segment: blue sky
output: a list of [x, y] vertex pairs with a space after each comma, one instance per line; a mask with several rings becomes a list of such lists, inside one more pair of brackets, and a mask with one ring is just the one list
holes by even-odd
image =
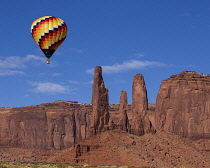
[[[102, 66], [105, 84], [109, 91], [109, 97], [110, 103], [119, 103], [119, 99], [121, 90], [128, 90], [128, 102], [132, 102], [131, 98], [133, 77], [135, 74], [139, 73], [144, 75], [147, 88], [149, 102], [155, 103], [157, 94], [162, 80], [186, 70], [191, 71], [195, 71], [201, 73], [210, 74], [209, 62], [210, 54], [210, 0], [204, 0], [99, 0], [38, 0], [34, 1], [28, 0], [2, 0], [0, 7], [1, 24], [0, 31], [1, 42], [0, 59], [0, 107], [6, 107], [27, 106], [50, 102], [58, 100], [73, 100], [83, 103], [91, 103], [93, 71], [91, 70], [96, 66]], [[33, 40], [30, 33], [30, 27], [32, 22], [39, 17], [49, 15], [58, 17], [64, 20], [68, 27], [68, 35], [65, 41], [55, 53], [51, 59], [51, 64], [47, 66], [45, 57]]]

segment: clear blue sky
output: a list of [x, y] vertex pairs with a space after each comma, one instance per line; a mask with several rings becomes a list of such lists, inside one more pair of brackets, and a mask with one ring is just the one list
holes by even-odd
[[[186, 70], [195, 71], [202, 73], [210, 74], [210, 0], [73, 0], [38, 0], [34, 1], [28, 0], [2, 0], [0, 7], [1, 24], [0, 29], [1, 44], [0, 57], [0, 107], [10, 107], [35, 105], [60, 100], [75, 100], [81, 103], [90, 103], [91, 101], [93, 75], [92, 70], [95, 66], [102, 66], [105, 84], [109, 91], [109, 97], [110, 103], [119, 103], [119, 98], [121, 90], [128, 90], [128, 100], [131, 104], [131, 99], [133, 76], [138, 73], [143, 74], [146, 82], [149, 102], [155, 103], [157, 94], [162, 80]], [[55, 16], [64, 20], [68, 27], [68, 35], [65, 41], [55, 53], [51, 60], [51, 65], [46, 64], [44, 55], [39, 49], [33, 40], [30, 33], [30, 27], [32, 22], [39, 17], [50, 15]]]

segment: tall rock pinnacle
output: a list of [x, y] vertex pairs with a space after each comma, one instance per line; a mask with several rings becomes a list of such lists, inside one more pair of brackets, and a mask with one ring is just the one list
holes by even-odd
[[134, 75], [134, 79], [132, 89], [132, 102], [133, 100], [132, 109], [133, 113], [132, 120], [132, 133], [140, 136], [146, 134], [144, 133], [154, 132], [154, 130], [147, 114], [148, 106], [147, 93], [143, 75], [139, 74]]
[[102, 69], [100, 66], [96, 66], [95, 68], [94, 75], [94, 79], [92, 87], [92, 103], [93, 111], [91, 125], [91, 134], [96, 134], [99, 132], [103, 131], [105, 127], [105, 125], [108, 125], [109, 121], [109, 109], [108, 94], [108, 90], [105, 86], [102, 75]]
[[130, 128], [129, 125], [129, 121], [128, 119], [126, 105], [127, 107], [127, 92], [125, 91], [121, 91], [120, 101], [119, 112], [119, 124], [122, 130], [127, 131], [125, 132], [129, 132]]

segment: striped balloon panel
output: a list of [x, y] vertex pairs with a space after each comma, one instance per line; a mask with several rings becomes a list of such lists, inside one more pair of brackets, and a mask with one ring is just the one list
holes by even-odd
[[32, 23], [31, 28], [31, 33], [34, 40], [41, 49], [51, 49], [56, 50], [61, 44], [65, 39], [67, 34], [67, 27], [65, 23], [62, 19], [56, 17], [50, 16], [45, 16], [37, 19]]

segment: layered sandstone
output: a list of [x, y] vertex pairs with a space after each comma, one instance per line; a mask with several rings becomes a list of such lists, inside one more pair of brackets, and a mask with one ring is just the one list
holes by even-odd
[[[56, 102], [42, 104], [40, 105], [24, 107], [4, 108], [0, 108], [0, 145], [3, 146], [17, 147], [31, 149], [54, 149], [58, 150], [65, 149], [71, 147], [82, 139], [87, 138], [90, 134], [90, 124], [92, 116], [92, 105], [88, 104], [81, 104], [75, 101], [54, 101]], [[111, 119], [109, 123], [110, 129], [114, 129], [114, 121], [116, 124], [119, 120], [119, 104], [110, 104], [110, 117]], [[128, 104], [126, 108], [128, 113], [128, 116], [131, 121], [132, 117], [132, 105]]]
[[82, 139], [86, 138], [89, 134], [89, 130], [88, 125], [90, 125], [90, 114], [92, 109], [91, 105], [82, 105], [78, 103], [69, 101], [62, 102], [58, 100], [57, 102], [42, 104], [42, 105], [26, 107], [6, 108], [0, 108], [0, 145], [5, 146], [40, 149], [54, 149], [59, 150], [71, 147]]
[[93, 109], [91, 123], [91, 134], [95, 134], [94, 135], [104, 130], [107, 125], [108, 127], [109, 119], [109, 105], [108, 94], [108, 90], [105, 86], [102, 75], [102, 69], [100, 66], [96, 66], [95, 69], [94, 74], [94, 78], [92, 88], [92, 107]]
[[134, 75], [134, 79], [132, 87], [132, 110], [133, 114], [132, 119], [132, 128], [131, 132], [136, 135], [138, 135], [140, 136], [145, 134], [146, 133], [154, 132], [154, 129], [147, 113], [148, 108], [148, 104], [147, 93], [144, 79], [143, 75], [139, 74]]
[[194, 72], [189, 71], [185, 71], [177, 75], [174, 75], [167, 79], [163, 81], [157, 96], [156, 107], [156, 125], [157, 129], [166, 131], [180, 135], [184, 137], [197, 138], [210, 138], [210, 75], [206, 75]]

